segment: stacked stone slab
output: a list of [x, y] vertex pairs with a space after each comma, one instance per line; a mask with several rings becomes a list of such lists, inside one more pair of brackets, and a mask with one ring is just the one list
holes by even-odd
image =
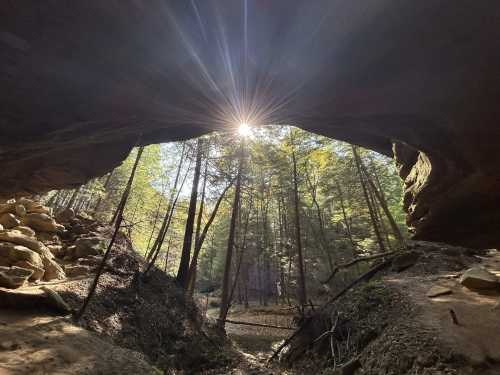
[[0, 287], [15, 288], [23, 286], [28, 281], [48, 281], [56, 279], [62, 279], [66, 277], [65, 273], [48, 247], [38, 237], [55, 236], [64, 232], [66, 228], [53, 219], [51, 209], [33, 200], [26, 198], [13, 199], [0, 203]]

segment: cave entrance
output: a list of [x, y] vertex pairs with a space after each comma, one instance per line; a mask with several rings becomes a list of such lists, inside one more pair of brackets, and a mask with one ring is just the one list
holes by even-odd
[[[148, 260], [174, 278], [179, 273], [186, 244], [186, 232], [192, 231], [188, 271], [197, 273], [186, 283], [208, 316], [215, 317], [220, 308], [224, 283], [228, 283], [230, 309], [224, 319], [250, 322], [250, 326], [229, 323], [226, 327], [234, 338], [253, 351], [269, 350], [286, 331], [275, 328], [271, 336], [262, 333], [259, 324], [290, 328], [298, 298], [305, 299], [298, 305], [314, 307], [314, 302], [330, 291], [344, 287], [366, 269], [366, 263], [342, 270], [334, 277], [336, 265], [348, 263], [357, 257], [388, 253], [401, 247], [405, 234], [401, 181], [392, 160], [377, 153], [289, 126], [254, 127], [242, 123], [236, 131], [216, 132], [197, 139], [153, 145], [134, 149], [122, 165], [106, 175], [92, 180], [77, 189], [53, 191], [42, 197], [43, 202], [57, 212], [71, 208], [80, 217], [92, 217], [107, 224], [116, 212], [134, 164], [138, 163], [126, 206], [121, 230], [130, 238], [135, 249]], [[224, 278], [229, 236], [233, 231], [230, 274]], [[238, 174], [240, 179], [239, 196], [235, 199]], [[233, 215], [236, 202], [239, 208]]]

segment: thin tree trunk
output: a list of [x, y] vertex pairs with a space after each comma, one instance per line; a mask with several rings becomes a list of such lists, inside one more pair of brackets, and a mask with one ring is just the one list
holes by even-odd
[[[104, 191], [103, 193], [106, 197], [108, 193], [108, 189], [110, 182], [115, 170], [114, 170], [107, 174], [107, 176], [104, 185]], [[99, 212], [102, 201], [103, 196], [101, 195], [100, 195], [93, 210], [95, 213]]]
[[340, 185], [338, 181], [336, 183], [339, 195], [341, 206], [344, 222], [346, 226], [346, 230], [350, 241], [354, 249], [355, 248], [358, 247], [357, 246], [353, 238], [350, 223], [347, 216], [345, 207], [344, 200], [343, 192]]
[[203, 139], [199, 138], [197, 142], [197, 149], [195, 169], [194, 172], [192, 188], [186, 223], [180, 263], [176, 279], [179, 284], [185, 289], [187, 289], [188, 279], [188, 275], [191, 251], [196, 210], [198, 187], [201, 169], [201, 165], [203, 144]]
[[308, 173], [306, 173], [306, 178], [308, 182], [311, 197], [316, 210], [320, 232], [320, 241], [321, 247], [325, 256], [326, 256], [330, 271], [331, 273], [334, 268], [333, 260], [331, 255], [329, 251], [328, 241], [327, 241], [324, 227], [324, 223], [320, 206], [317, 200], [317, 186], [312, 184]]
[[363, 178], [363, 174], [361, 169], [360, 158], [354, 145], [352, 145], [352, 150], [360, 182], [365, 199], [368, 207], [369, 213], [372, 223], [378, 244], [381, 252], [385, 252], [385, 248], [381, 234], [377, 224], [377, 221], [375, 216], [374, 209], [371, 204], [370, 201], [367, 188], [365, 183], [365, 179]]
[[[146, 253], [145, 257], [148, 262], [150, 262], [152, 257], [155, 255], [166, 230], [167, 224], [171, 215], [173, 205], [177, 192], [177, 187], [182, 167], [184, 162], [186, 143], [183, 143], [183, 145], [179, 162], [174, 180], [174, 184], [170, 193], [169, 201], [162, 224], [152, 248], [148, 251]], [[184, 181], [187, 175], [187, 171], [183, 180]]]
[[232, 209], [228, 239], [225, 263], [222, 286], [222, 293], [220, 311], [218, 323], [218, 327], [222, 332], [225, 326], [225, 322], [229, 308], [230, 302], [229, 298], [230, 296], [230, 280], [232, 259], [235, 241], [236, 220], [237, 222], [240, 200], [243, 163], [243, 153], [244, 151], [243, 140], [240, 145], [239, 156], [234, 198]]
[[157, 258], [160, 253], [163, 244], [174, 214], [179, 196], [187, 176], [188, 172], [186, 170], [186, 174], [185, 174], [179, 190], [178, 190], [174, 200], [169, 208], [167, 212], [168, 217], [163, 233], [161, 233], [161, 237], [158, 238], [158, 241], [155, 246], [152, 250], [150, 254], [151, 258], [142, 276], [145, 277], [155, 263]]
[[302, 250], [301, 236], [300, 217], [300, 212], [299, 207], [300, 205], [298, 189], [298, 185], [297, 164], [296, 159], [295, 152], [292, 152], [293, 170], [294, 199], [295, 217], [296, 244], [297, 248], [297, 253], [298, 257], [297, 264], [299, 272], [298, 295], [299, 302], [301, 306], [305, 306], [307, 303], [306, 282], [305, 279], [304, 264]]
[[83, 186], [83, 184], [76, 189], [74, 191], [66, 207], [67, 209], [72, 208]]
[[397, 240], [402, 244], [404, 243], [404, 239], [399, 228], [396, 223], [388, 207], [387, 202], [384, 195], [382, 190], [379, 191], [376, 186], [362, 161], [363, 160], [359, 160], [360, 165], [370, 186], [381, 206], [388, 220], [392, 230]]
[[195, 244], [195, 248], [193, 254], [193, 256], [189, 270], [189, 275], [188, 290], [191, 295], [194, 291], [195, 286], [196, 282], [197, 268], [197, 263], [200, 252], [209, 229], [214, 220], [216, 216], [221, 203], [226, 193], [232, 185], [234, 183], [231, 181], [226, 187], [223, 191], [219, 197], [209, 218], [197, 240]]
[[136, 159], [133, 167], [125, 190], [116, 212], [116, 221], [111, 222], [115, 225], [114, 232], [102, 259], [92, 284], [91, 285], [88, 294], [79, 310], [75, 313], [74, 318], [77, 321], [83, 316], [90, 301], [95, 293], [100, 277], [104, 269], [104, 267], [113, 247], [115, 241], [123, 219], [123, 214], [135, 175], [136, 169], [145, 146], [141, 146], [138, 151]]
[[120, 207], [124, 207], [129, 195], [132, 186], [133, 180], [133, 176], [135, 176], [136, 170], [143, 152], [144, 148], [144, 146], [140, 146], [138, 150], [137, 154], [131, 173], [131, 177], [128, 181], [125, 189], [123, 193], [119, 204], [109, 224], [113, 225], [117, 219], [120, 212]]

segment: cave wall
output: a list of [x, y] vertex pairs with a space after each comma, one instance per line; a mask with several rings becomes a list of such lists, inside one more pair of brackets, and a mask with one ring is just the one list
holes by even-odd
[[496, 229], [500, 204], [500, 126], [500, 2], [449, 0], [419, 2], [407, 0], [368, 0], [360, 1], [304, 0], [246, 1], [222, 0], [191, 1], [137, 0], [72, 2], [23, 0], [1, 2], [0, 9], [0, 195], [40, 192], [55, 188], [74, 187], [119, 165], [135, 144], [146, 144], [190, 138], [214, 130], [229, 129], [242, 119], [261, 124], [289, 124], [366, 147], [396, 158], [405, 184], [405, 207], [408, 211], [408, 223], [419, 239], [437, 240], [477, 247], [497, 246], [500, 241]]

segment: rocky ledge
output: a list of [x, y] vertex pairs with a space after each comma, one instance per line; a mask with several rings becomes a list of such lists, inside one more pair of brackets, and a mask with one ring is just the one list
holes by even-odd
[[24, 198], [7, 200], [0, 204], [0, 287], [9, 288], [19, 288], [29, 283], [37, 283], [44, 281], [60, 280], [70, 277], [86, 275], [93, 272], [102, 259], [102, 255], [106, 247], [106, 241], [103, 234], [108, 229], [100, 225], [87, 216], [75, 215], [72, 209], [66, 209], [54, 216], [51, 208], [44, 206], [35, 200]]

